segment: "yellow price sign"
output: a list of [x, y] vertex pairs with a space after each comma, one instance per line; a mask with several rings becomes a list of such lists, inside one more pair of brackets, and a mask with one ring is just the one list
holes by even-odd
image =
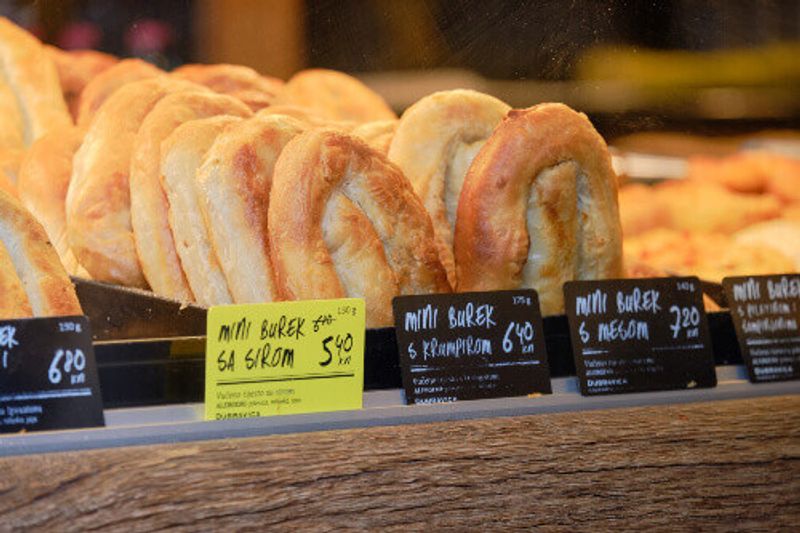
[[365, 308], [363, 299], [337, 299], [219, 306], [210, 308], [207, 320], [205, 418], [211, 420], [355, 409], [362, 408], [365, 329]]

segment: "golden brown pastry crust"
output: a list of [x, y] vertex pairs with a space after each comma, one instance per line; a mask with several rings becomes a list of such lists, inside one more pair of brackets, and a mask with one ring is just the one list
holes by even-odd
[[229, 127], [233, 127], [242, 120], [227, 114], [210, 118], [190, 121], [176, 128], [161, 145], [161, 175], [169, 206], [169, 223], [183, 271], [197, 303], [204, 306], [220, 305], [233, 303], [224, 273], [215, 254], [201, 208], [197, 184], [197, 173], [208, 151], [219, 134]]
[[[0, 17], [0, 67], [4, 89], [0, 93], [4, 121], [8, 120], [17, 127], [22, 126], [20, 137], [24, 146], [28, 146], [52, 128], [65, 127], [72, 123], [62, 94], [57, 71], [52, 59], [47, 55], [43, 46], [34, 36], [3, 17]], [[17, 111], [9, 115], [8, 90], [16, 96]]]
[[512, 111], [497, 128], [476, 157], [467, 173], [458, 207], [454, 245], [459, 291], [499, 290], [532, 287], [538, 291], [542, 312], [547, 315], [563, 312], [563, 282], [574, 279], [600, 279], [622, 277], [622, 243], [617, 201], [617, 183], [606, 144], [585, 116], [561, 104], [543, 104], [524, 110]]
[[276, 115], [264, 117], [257, 116], [222, 133], [206, 155], [205, 161], [197, 173], [197, 188], [200, 206], [217, 257], [227, 280], [228, 289], [235, 303], [274, 301], [276, 297], [267, 235], [268, 219], [267, 213], [275, 164], [286, 144], [303, 131], [304, 125], [291, 117]]
[[271, 105], [284, 83], [281, 79], [261, 75], [253, 69], [242, 65], [224, 64], [188, 64], [177, 68], [171, 73], [175, 76], [206, 86], [216, 92], [233, 96], [241, 100], [249, 106], [251, 110], [257, 111]]
[[82, 134], [75, 126], [53, 130], [36, 141], [28, 151], [21, 165], [19, 175], [19, 194], [21, 202], [43, 226], [48, 235], [68, 273], [85, 276], [69, 246], [66, 231], [66, 222], [65, 203], [72, 170], [72, 159], [82, 141]]
[[298, 136], [286, 146], [276, 166], [269, 210], [269, 242], [279, 295], [286, 300], [347, 297], [364, 297], [366, 305], [368, 326], [386, 326], [392, 323], [391, 299], [397, 295], [449, 292], [450, 288], [436, 250], [432, 224], [421, 202], [400, 170], [383, 156], [356, 138], [332, 131], [312, 130]]
[[133, 82], [165, 75], [165, 72], [150, 64], [139, 59], [131, 58], [122, 60], [96, 76], [87, 84], [81, 94], [78, 109], [76, 122], [79, 127], [84, 129], [88, 127], [93, 118], [104, 102], [110, 98], [113, 93], [126, 84]]
[[73, 171], [66, 199], [67, 229], [69, 243], [78, 260], [94, 279], [136, 287], [147, 287], [139, 262], [131, 226], [129, 173], [134, 140], [141, 124], [152, 109], [165, 95], [181, 91], [207, 90], [192, 83], [163, 77], [158, 77], [127, 84], [114, 93], [101, 108], [92, 122], [73, 160]]
[[161, 144], [175, 128], [184, 122], [222, 114], [246, 117], [252, 113], [245, 104], [233, 97], [214, 93], [201, 86], [195, 86], [204, 92], [184, 91], [164, 96], [152, 109], [143, 120], [134, 139], [130, 165], [130, 193], [131, 221], [138, 257], [145, 279], [156, 294], [180, 301], [193, 301], [193, 296], [180, 264], [168, 219], [169, 208], [160, 177]]
[[352, 129], [350, 133], [354, 136], [358, 137], [368, 144], [371, 148], [385, 155], [387, 155], [399, 123], [397, 119], [389, 119], [364, 123]]
[[[22, 206], [18, 201], [0, 191], [0, 241], [4, 248], [4, 258], [0, 258], [0, 277], [5, 278], [0, 284], [7, 290], [10, 274], [7, 267], [10, 261], [27, 297], [27, 303], [34, 316], [79, 315], [82, 311], [73, 286], [43, 228]], [[24, 300], [20, 300], [22, 315], [28, 311]], [[10, 295], [16, 292], [12, 289]]]
[[94, 77], [115, 64], [119, 61], [115, 56], [93, 50], [63, 50], [54, 46], [45, 45], [45, 50], [49, 57], [54, 61], [58, 74], [63, 95], [73, 120], [77, 120], [80, 96], [84, 88]]
[[398, 165], [409, 180], [431, 216], [438, 241], [440, 257], [447, 270], [450, 284], [456, 286], [455, 263], [453, 253], [453, 234], [458, 203], [465, 175], [475, 156], [495, 128], [511, 109], [508, 105], [491, 96], [471, 90], [453, 90], [434, 93], [418, 101], [403, 113], [388, 153], [389, 160]]
[[323, 69], [309, 69], [298, 72], [286, 82], [276, 99], [275, 103], [296, 105], [314, 110], [322, 117], [332, 120], [349, 120], [357, 122], [366, 122], [380, 120], [397, 119], [396, 115], [381, 97], [357, 79], [342, 72]]

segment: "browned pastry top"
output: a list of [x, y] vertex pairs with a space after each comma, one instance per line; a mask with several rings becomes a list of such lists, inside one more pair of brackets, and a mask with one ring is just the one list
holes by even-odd
[[288, 80], [276, 99], [276, 104], [291, 104], [316, 110], [323, 117], [333, 120], [349, 120], [359, 122], [364, 122], [397, 118], [382, 97], [355, 78], [341, 72], [323, 69], [309, 69], [298, 72]]
[[85, 87], [81, 94], [76, 122], [80, 128], [87, 128], [94, 116], [105, 101], [118, 89], [128, 83], [166, 74], [162, 70], [140, 59], [131, 58], [122, 60], [95, 76]]
[[23, 148], [28, 146], [51, 129], [68, 126], [72, 122], [63, 97], [55, 64], [45, 51], [43, 45], [31, 34], [3, 17], [0, 17], [0, 63], [2, 70], [0, 85], [0, 147]]
[[333, 298], [347, 296], [365, 298], [368, 326], [380, 326], [392, 324], [391, 300], [395, 295], [450, 292], [446, 274], [437, 254], [432, 224], [421, 202], [400, 170], [384, 157], [356, 138], [332, 131], [312, 130], [298, 136], [285, 147], [276, 165], [269, 209], [269, 228], [270, 247], [279, 295], [286, 299]]
[[617, 180], [606, 144], [585, 116], [562, 104], [541, 104], [528, 109], [512, 111], [496, 129], [474, 160], [467, 174], [458, 207], [454, 244], [459, 291], [511, 289], [530, 286], [538, 291], [543, 314], [563, 313], [563, 282], [574, 279], [600, 279], [622, 276], [622, 243], [617, 201]]
[[208, 87], [216, 92], [230, 95], [236, 97], [244, 102], [254, 111], [267, 107], [274, 101], [276, 95], [281, 89], [284, 82], [277, 78], [261, 75], [253, 69], [242, 65], [224, 64], [188, 64], [177, 68], [172, 73], [173, 75]]

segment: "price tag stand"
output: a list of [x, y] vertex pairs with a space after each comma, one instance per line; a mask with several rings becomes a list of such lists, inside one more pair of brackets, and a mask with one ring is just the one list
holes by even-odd
[[84, 317], [56, 317], [0, 321], [0, 432], [10, 432], [91, 427], [105, 425], [98, 378], [88, 320]]
[[698, 278], [688, 277], [645, 279], [570, 282], [564, 285], [566, 310], [569, 321], [574, 357], [582, 395], [591, 395], [717, 386], [713, 352]]

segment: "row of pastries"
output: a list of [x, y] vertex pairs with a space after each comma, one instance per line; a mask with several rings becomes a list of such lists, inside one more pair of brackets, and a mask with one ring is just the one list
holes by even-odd
[[[350, 296], [366, 299], [368, 326], [391, 324], [391, 300], [395, 295], [536, 287], [545, 314], [563, 312], [562, 284], [565, 280], [622, 277], [622, 239], [617, 203], [617, 182], [605, 142], [584, 115], [558, 103], [513, 110], [495, 97], [468, 90], [443, 91], [423, 98], [397, 117], [381, 97], [357, 80], [342, 73], [318, 69], [301, 71], [285, 83], [235, 65], [189, 65], [168, 73], [142, 62], [48, 50], [26, 33], [26, 46], [40, 54], [37, 69], [48, 71], [49, 100], [36, 102], [61, 118], [32, 133], [24, 126], [21, 164], [5, 185], [42, 223], [69, 274], [150, 290], [161, 296], [201, 305]], [[69, 62], [93, 64], [71, 70], [87, 74], [58, 87], [58, 72], [70, 71]]]

